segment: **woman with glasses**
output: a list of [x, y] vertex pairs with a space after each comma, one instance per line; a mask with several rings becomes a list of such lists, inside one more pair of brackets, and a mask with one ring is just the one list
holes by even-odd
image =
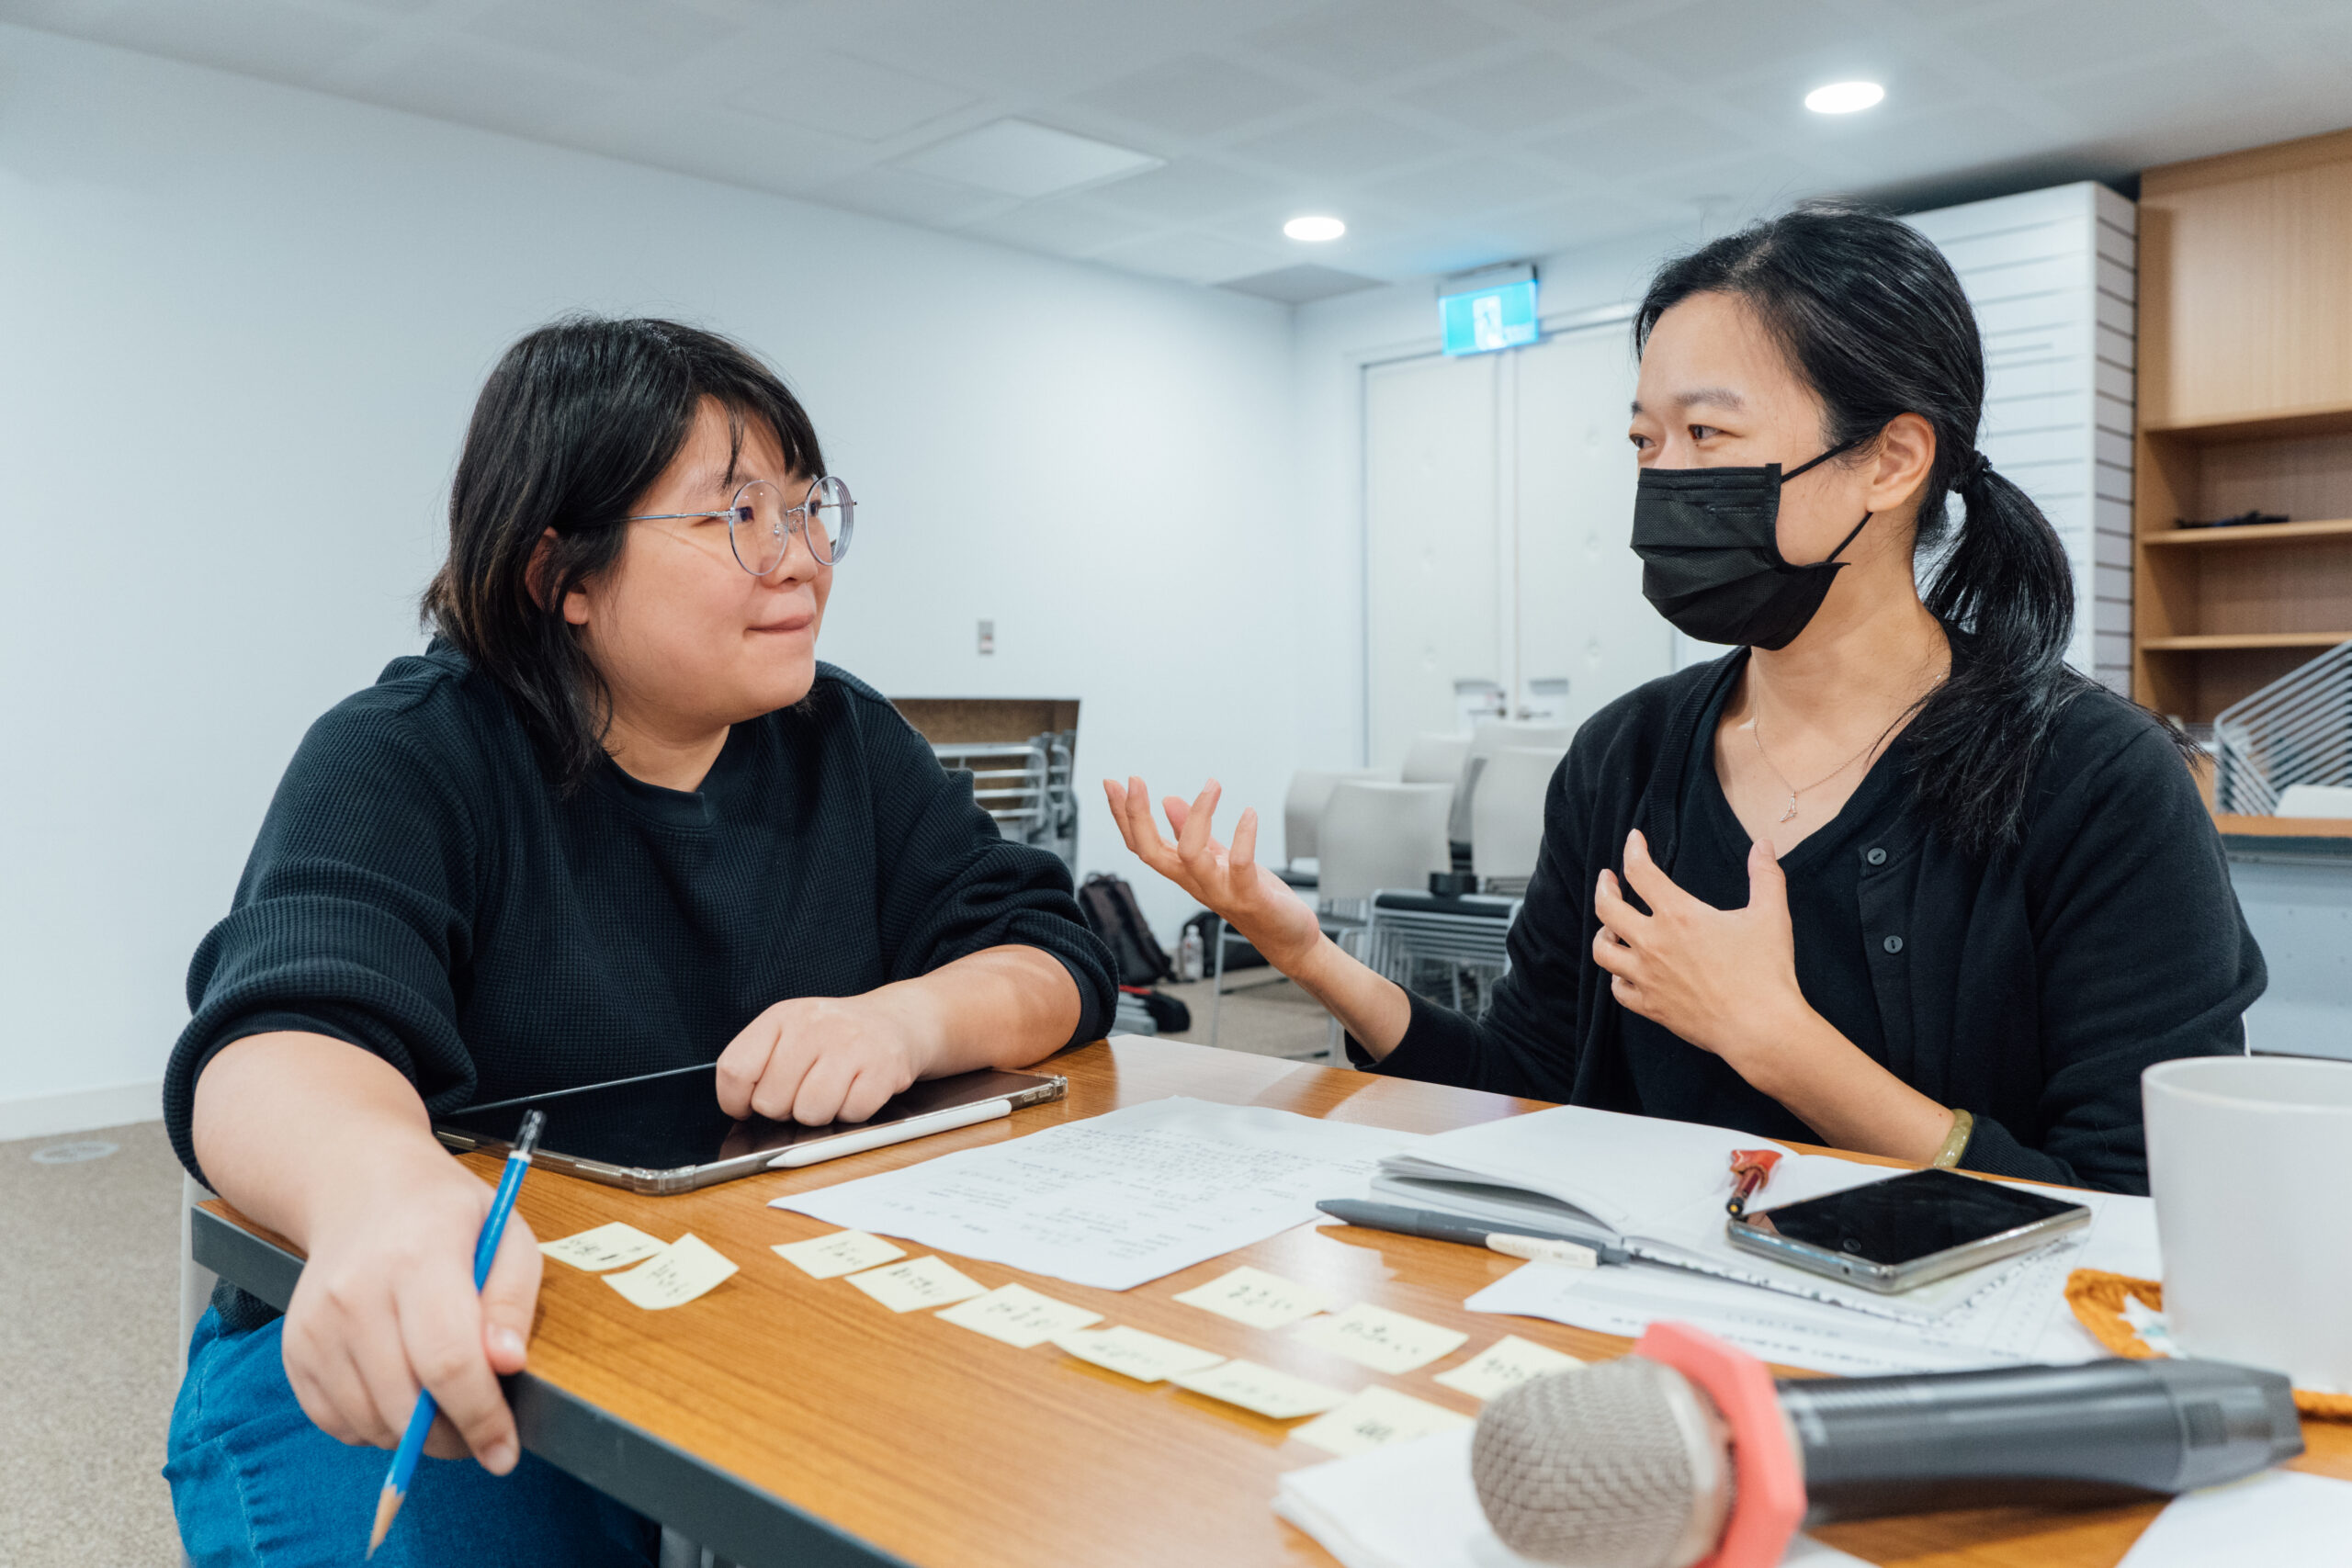
[[813, 1124], [864, 1119], [918, 1077], [1023, 1066], [1108, 1027], [1115, 983], [1055, 856], [1001, 840], [991, 820], [883, 697], [814, 655], [835, 570], [856, 534], [850, 488], [827, 472], [811, 421], [774, 373], [726, 339], [662, 321], [571, 320], [532, 333], [507, 353], [480, 396], [453, 484], [449, 554], [424, 600], [435, 637], [316, 723], [285, 773], [228, 915], [198, 948], [187, 983], [193, 1014], [166, 1077], [165, 1120], [184, 1163], [243, 1213], [290, 1237], [309, 1258], [287, 1315], [225, 1287], [195, 1334], [166, 1468], [187, 1550], [198, 1564], [308, 1564], [352, 1559], [420, 1385], [444, 1413], [428, 1453], [481, 1461], [428, 1466], [379, 1559], [394, 1563], [650, 1564], [659, 1531], [645, 1518], [521, 1452], [495, 1378], [525, 1364], [541, 1257], [518, 1213], [479, 1297], [470, 1256], [492, 1191], [435, 1142], [432, 1111], [714, 1061], [722, 1109]]

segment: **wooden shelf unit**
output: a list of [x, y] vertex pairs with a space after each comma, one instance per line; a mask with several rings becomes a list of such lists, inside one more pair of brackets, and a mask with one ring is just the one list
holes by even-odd
[[2145, 541], [2150, 547], [2247, 547], [2271, 543], [2290, 543], [2299, 540], [2352, 536], [2352, 518], [2267, 525], [2250, 525], [2171, 530], [2150, 535]]
[[[2208, 722], [2222, 708], [2352, 635], [2352, 130], [2145, 172], [2140, 210], [2138, 430], [2134, 482], [2133, 681], [2138, 700], [2192, 722]], [[2251, 510], [2288, 513], [2288, 524], [2182, 530], [2177, 520], [2215, 518]]]

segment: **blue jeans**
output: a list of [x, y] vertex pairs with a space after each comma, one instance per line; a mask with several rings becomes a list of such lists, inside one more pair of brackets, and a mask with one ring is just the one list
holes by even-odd
[[[280, 1318], [250, 1332], [232, 1332], [209, 1310], [193, 1334], [187, 1371], [172, 1417], [166, 1469], [184, 1548], [198, 1568], [303, 1568], [359, 1562], [390, 1459], [388, 1450], [345, 1445], [316, 1428], [301, 1412], [283, 1370]], [[503, 1568], [650, 1568], [659, 1555], [660, 1529], [653, 1522], [527, 1452], [507, 1477], [493, 1477], [471, 1461], [421, 1460], [402, 1511], [374, 1562], [386, 1568], [451, 1568], [492, 1563]]]

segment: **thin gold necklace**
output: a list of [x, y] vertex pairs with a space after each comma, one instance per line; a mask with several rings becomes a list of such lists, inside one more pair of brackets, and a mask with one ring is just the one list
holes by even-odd
[[1784, 823], [1797, 817], [1801, 795], [1829, 782], [1879, 746], [1887, 737], [1883, 734], [1874, 739], [1836, 768], [1813, 783], [1801, 787], [1792, 785], [1787, 775], [1771, 761], [1760, 738], [1760, 712], [1750, 720], [1748, 728], [1760, 758], [1789, 792], [1787, 807], [1777, 821]]

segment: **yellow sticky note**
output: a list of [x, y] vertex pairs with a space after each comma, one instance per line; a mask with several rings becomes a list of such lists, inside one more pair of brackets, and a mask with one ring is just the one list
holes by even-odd
[[1532, 1378], [1584, 1365], [1580, 1359], [1513, 1336], [1507, 1336], [1462, 1366], [1434, 1376], [1433, 1381], [1484, 1402]]
[[1453, 1352], [1467, 1341], [1468, 1336], [1368, 1303], [1360, 1303], [1340, 1314], [1308, 1321], [1293, 1333], [1294, 1339], [1333, 1352], [1384, 1373], [1396, 1374], [1417, 1369]]
[[936, 1313], [940, 1319], [982, 1334], [1019, 1348], [1032, 1348], [1060, 1334], [1084, 1328], [1102, 1320], [1102, 1314], [1051, 1298], [1014, 1282]]
[[603, 1276], [605, 1281], [634, 1304], [648, 1310], [668, 1309], [696, 1299], [738, 1271], [738, 1266], [689, 1233], [637, 1268]]
[[1341, 1457], [1473, 1423], [1471, 1417], [1376, 1384], [1363, 1390], [1344, 1403], [1293, 1432], [1299, 1440]]
[[586, 1271], [596, 1272], [642, 1261], [662, 1251], [664, 1246], [657, 1239], [624, 1223], [615, 1222], [559, 1240], [541, 1243], [539, 1248], [546, 1257]]
[[1155, 1382], [1176, 1373], [1202, 1370], [1223, 1361], [1224, 1357], [1123, 1325], [1102, 1330], [1080, 1330], [1054, 1336], [1052, 1342], [1073, 1356], [1141, 1382]]
[[1329, 1302], [1322, 1292], [1262, 1270], [1243, 1265], [1208, 1283], [1177, 1294], [1173, 1299], [1259, 1329], [1278, 1329], [1328, 1309]]
[[774, 1245], [771, 1250], [815, 1279], [824, 1280], [866, 1269], [904, 1258], [903, 1249], [863, 1231], [842, 1231], [797, 1243]]
[[944, 1305], [985, 1293], [986, 1288], [934, 1256], [925, 1257], [850, 1276], [848, 1281], [897, 1314]]
[[1171, 1373], [1167, 1380], [1182, 1388], [1279, 1419], [1290, 1419], [1328, 1411], [1346, 1402], [1345, 1392], [1242, 1359], [1234, 1359], [1201, 1371]]

